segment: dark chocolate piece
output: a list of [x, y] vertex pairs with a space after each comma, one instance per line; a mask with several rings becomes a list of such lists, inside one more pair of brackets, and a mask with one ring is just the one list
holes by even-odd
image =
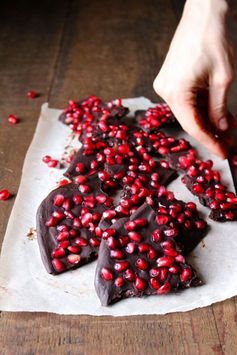
[[94, 177], [90, 177], [84, 184], [79, 185], [71, 183], [58, 188], [52, 191], [41, 204], [37, 212], [37, 238], [39, 245], [42, 259], [47, 271], [52, 274], [57, 274], [75, 268], [77, 268], [97, 258], [101, 235], [100, 229], [96, 229], [101, 218], [103, 212], [111, 206], [111, 199], [100, 191], [100, 187], [98, 179]]
[[161, 294], [165, 294], [171, 291], [175, 291], [193, 286], [197, 286], [202, 285], [202, 281], [198, 277], [194, 269], [186, 261], [179, 246], [176, 242], [176, 238], [169, 236], [170, 223], [165, 214], [155, 212], [151, 206], [144, 204], [129, 218], [123, 218], [119, 220], [103, 233], [103, 239], [100, 246], [99, 255], [95, 277], [95, 288], [102, 305], [105, 306], [112, 304], [124, 298], [136, 296], [140, 297]]

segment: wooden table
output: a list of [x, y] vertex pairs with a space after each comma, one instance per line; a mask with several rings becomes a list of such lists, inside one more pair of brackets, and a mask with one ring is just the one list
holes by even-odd
[[[178, 21], [182, 1], [136, 0], [132, 1], [106, 0], [99, 1], [87, 0], [75, 1], [69, 0], [13, 1], [1, 2], [0, 9], [0, 183], [0, 188], [7, 188], [16, 194], [18, 189], [24, 158], [34, 132], [42, 103], [48, 101], [51, 107], [64, 107], [69, 98], [82, 98], [91, 94], [99, 95], [105, 100], [120, 97], [130, 97], [142, 95], [157, 100], [152, 88], [152, 82], [163, 60]], [[189, 312], [172, 314], [164, 316], [141, 316], [114, 318], [108, 317], [74, 316], [62, 316], [44, 313], [13, 313], [1, 312], [0, 317], [0, 354], [106, 354], [217, 354], [237, 354], [236, 324], [237, 320], [237, 297], [224, 302]], [[2, 241], [14, 199], [0, 204], [0, 237]], [[230, 103], [233, 113], [237, 114], [237, 86], [235, 82], [230, 98]], [[237, 12], [232, 11], [231, 29], [237, 48]], [[6, 118], [12, 112], [21, 118], [21, 124], [14, 126], [8, 125]], [[25, 95], [30, 88], [40, 92], [41, 96], [35, 100], [28, 100]]]

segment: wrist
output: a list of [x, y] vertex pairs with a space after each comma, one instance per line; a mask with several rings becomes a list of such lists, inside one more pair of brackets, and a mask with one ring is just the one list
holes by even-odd
[[199, 15], [205, 16], [205, 14], [212, 14], [212, 16], [218, 16], [224, 18], [227, 16], [229, 9], [229, 1], [227, 0], [186, 0], [185, 6], [184, 9], [184, 15], [188, 15], [190, 13], [194, 15], [197, 14], [195, 15], [201, 14]]

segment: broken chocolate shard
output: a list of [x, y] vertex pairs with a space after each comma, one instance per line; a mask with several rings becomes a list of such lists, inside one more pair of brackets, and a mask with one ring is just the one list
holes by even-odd
[[133, 214], [128, 218], [121, 218], [103, 233], [103, 239], [100, 246], [99, 255], [95, 277], [95, 288], [102, 305], [107, 306], [125, 298], [137, 296], [136, 297], [164, 294], [195, 286], [202, 285], [202, 282], [191, 265], [187, 263], [181, 249], [177, 243], [175, 238], [166, 233], [170, 229], [169, 221], [161, 218], [163, 215], [155, 212], [151, 206], [144, 204]]

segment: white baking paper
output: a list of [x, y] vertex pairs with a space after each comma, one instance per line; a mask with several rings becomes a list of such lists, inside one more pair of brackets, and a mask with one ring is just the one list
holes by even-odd
[[[50, 109], [46, 102], [42, 108], [37, 128], [32, 142], [25, 159], [20, 187], [16, 199], [9, 221], [3, 244], [0, 265], [0, 309], [7, 311], [28, 311], [53, 312], [63, 314], [79, 314], [120, 316], [144, 314], [163, 314], [173, 312], [186, 311], [209, 305], [215, 302], [224, 300], [237, 294], [237, 222], [227, 223], [218, 223], [207, 219], [210, 226], [210, 231], [205, 239], [195, 250], [189, 259], [205, 281], [205, 286], [185, 290], [177, 294], [127, 299], [107, 308], [101, 306], [93, 285], [96, 262], [73, 271], [57, 276], [50, 275], [46, 272], [42, 263], [36, 239], [30, 240], [26, 236], [30, 227], [35, 227], [35, 217], [37, 208], [42, 199], [46, 197], [50, 190], [55, 187], [62, 174], [62, 170], [50, 169], [41, 160], [45, 154], [49, 154], [56, 158], [60, 158], [66, 145], [71, 141], [69, 129], [57, 120], [61, 111], [56, 109]], [[203, 158], [212, 159], [216, 168], [220, 170], [224, 180], [231, 190], [234, 190], [232, 179], [227, 161], [222, 161], [204, 150], [202, 147], [193, 142]], [[193, 200], [197, 201], [181, 182], [180, 178], [169, 185], [169, 189], [175, 192], [176, 197], [186, 201]], [[150, 101], [142, 97], [123, 100], [124, 105], [129, 107], [132, 113], [137, 109], [146, 109], [152, 105]], [[209, 211], [198, 203], [199, 209], [206, 218]]]

